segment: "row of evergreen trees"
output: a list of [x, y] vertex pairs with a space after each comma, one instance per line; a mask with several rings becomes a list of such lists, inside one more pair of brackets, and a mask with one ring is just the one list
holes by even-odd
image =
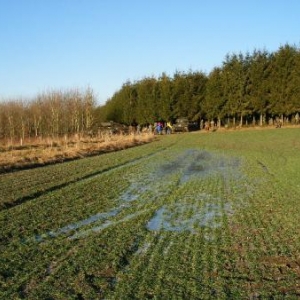
[[216, 67], [207, 75], [201, 71], [177, 72], [171, 77], [163, 73], [159, 78], [148, 77], [136, 82], [127, 82], [105, 104], [97, 109], [98, 120], [111, 120], [121, 123], [130, 124], [134, 123], [147, 124], [157, 121], [173, 121], [179, 117], [187, 116], [191, 121], [213, 120], [221, 125], [240, 125], [249, 124], [262, 125], [272, 119], [280, 118], [284, 122], [297, 121], [298, 112], [300, 112], [300, 53], [299, 48], [286, 44], [273, 53], [263, 50], [255, 50], [251, 53], [228, 54], [220, 67]]

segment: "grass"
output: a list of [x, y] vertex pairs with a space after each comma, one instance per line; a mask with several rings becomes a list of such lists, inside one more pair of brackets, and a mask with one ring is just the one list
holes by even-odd
[[80, 158], [93, 155], [97, 155], [103, 153], [120, 150], [150, 142], [154, 140], [154, 135], [145, 133], [138, 135], [104, 135], [98, 138], [81, 138], [78, 136], [58, 138], [33, 139], [17, 142], [12, 142], [2, 141], [0, 149], [0, 172], [5, 172], [17, 169], [22, 169], [56, 163]]
[[159, 137], [155, 142], [120, 151], [49, 166], [0, 175], [0, 203], [4, 203], [0, 212], [0, 298], [7, 299], [173, 299], [298, 299], [300, 295], [300, 221], [299, 129], [283, 128], [279, 130], [241, 131], [231, 131], [203, 134], [199, 132]]

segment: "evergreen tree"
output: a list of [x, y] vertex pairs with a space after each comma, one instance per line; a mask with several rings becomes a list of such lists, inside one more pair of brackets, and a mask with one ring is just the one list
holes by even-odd
[[240, 120], [239, 125], [242, 126], [243, 124], [243, 119], [244, 115], [249, 113], [249, 98], [247, 94], [248, 68], [248, 64], [241, 53], [238, 55], [234, 54], [231, 56], [227, 55], [224, 63], [223, 64], [223, 73], [222, 71], [224, 82], [224, 94], [226, 101], [226, 109], [227, 115], [233, 118], [233, 126], [237, 125], [236, 124], [236, 117], [239, 116]]
[[206, 96], [203, 105], [203, 110], [205, 111], [205, 115], [207, 120], [213, 120], [217, 118], [218, 126], [221, 126], [221, 121], [224, 117], [225, 112], [224, 107], [226, 103], [226, 99], [224, 95], [224, 91], [222, 73], [223, 73], [222, 69], [218, 68], [214, 68], [208, 77], [208, 81], [206, 87]]
[[271, 113], [276, 116], [280, 116], [283, 122], [284, 120], [284, 116], [288, 117], [297, 111], [299, 107], [298, 103], [299, 95], [299, 83], [300, 79], [299, 58], [299, 51], [294, 47], [287, 45], [280, 47], [278, 51], [273, 55], [271, 63], [272, 65], [271, 81], [272, 79], [271, 92], [272, 101], [271, 106]]
[[250, 97], [250, 103], [252, 110], [253, 124], [256, 124], [256, 115], [260, 116], [259, 117], [259, 125], [262, 126], [264, 118], [269, 108], [270, 98], [270, 56], [267, 51], [257, 51], [255, 50], [250, 58], [249, 73], [248, 89]]

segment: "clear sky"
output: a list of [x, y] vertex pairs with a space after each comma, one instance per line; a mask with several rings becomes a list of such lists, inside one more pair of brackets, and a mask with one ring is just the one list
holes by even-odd
[[226, 54], [251, 52], [255, 49], [274, 52], [287, 43], [299, 47], [300, 37], [300, 0], [119, 0], [0, 0], [0, 101], [19, 98], [31, 98], [42, 92], [53, 90], [65, 90], [76, 88], [84, 90], [88, 87], [93, 89], [99, 104], [103, 104], [128, 80], [133, 82], [149, 76], [159, 77], [163, 72], [171, 76], [177, 71], [202, 71], [208, 74], [215, 66], [221, 66]]

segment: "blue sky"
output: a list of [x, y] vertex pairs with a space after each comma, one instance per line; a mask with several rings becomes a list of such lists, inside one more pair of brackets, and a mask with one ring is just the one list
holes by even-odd
[[0, 0], [0, 101], [4, 100], [35, 97], [39, 93], [51, 90], [66, 90], [76, 88], [84, 90], [88, 87], [93, 89], [99, 104], [104, 104], [128, 79], [132, 82], [150, 76], [158, 77], [164, 72], [171, 76], [177, 71], [202, 71], [208, 74], [215, 66], [221, 66], [227, 53], [251, 52], [256, 49], [273, 52], [286, 43], [299, 47], [300, 7], [300, 0], [171, 0]]

